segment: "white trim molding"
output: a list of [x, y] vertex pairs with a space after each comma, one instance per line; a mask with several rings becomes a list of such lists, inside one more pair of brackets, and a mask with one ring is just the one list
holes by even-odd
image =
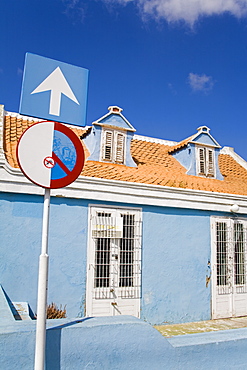
[[[85, 177], [81, 176], [75, 182], [64, 188], [51, 190], [51, 195], [55, 197], [61, 197], [79, 199], [85, 199], [95, 201], [111, 202], [129, 204], [140, 206], [144, 205], [203, 210], [212, 211], [229, 212], [232, 204], [237, 204], [239, 208], [238, 214], [247, 214], [247, 203], [246, 196], [197, 190], [186, 189], [156, 185], [152, 185], [112, 180], [100, 179], [92, 177]], [[44, 189], [30, 182], [22, 173], [19, 169], [15, 169], [9, 166], [8, 163], [0, 161], [0, 192], [6, 192], [23, 194], [44, 195]]]
[[151, 137], [141, 136], [143, 135], [134, 134], [133, 139], [134, 140], [138, 140], [142, 141], [155, 143], [169, 146], [173, 146], [178, 144], [178, 142], [174, 141], [164, 140], [166, 139], [160, 139]]

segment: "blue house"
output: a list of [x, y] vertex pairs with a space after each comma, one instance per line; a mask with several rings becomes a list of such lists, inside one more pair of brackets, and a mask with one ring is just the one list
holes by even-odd
[[[86, 156], [85, 166], [79, 178], [68, 187], [51, 190], [51, 202], [49, 244], [49, 270], [48, 303], [65, 306], [69, 317], [132, 315], [153, 324], [186, 322], [247, 315], [247, 233], [247, 163], [229, 147], [222, 147], [206, 126], [199, 127], [192, 135], [180, 142], [175, 142], [136, 135], [134, 125], [128, 121], [118, 106], [111, 106], [106, 114], [85, 128], [70, 127], [81, 139]], [[38, 120], [5, 111], [1, 105], [0, 116], [0, 209], [1, 215], [0, 282], [12, 302], [27, 302], [35, 314], [36, 310], [38, 265], [41, 244], [42, 218], [44, 189], [30, 182], [20, 171], [16, 157], [16, 145], [23, 131]]]

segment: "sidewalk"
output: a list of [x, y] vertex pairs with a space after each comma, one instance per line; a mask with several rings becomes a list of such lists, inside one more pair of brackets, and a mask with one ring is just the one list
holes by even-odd
[[199, 333], [215, 331], [224, 330], [235, 329], [247, 327], [247, 317], [240, 317], [236, 318], [221, 319], [205, 321], [188, 323], [168, 325], [164, 325], [154, 326], [163, 336], [168, 337], [172, 337], [177, 335], [181, 335]]

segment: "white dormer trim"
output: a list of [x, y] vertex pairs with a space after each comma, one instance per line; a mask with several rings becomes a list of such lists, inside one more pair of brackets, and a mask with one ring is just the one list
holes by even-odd
[[125, 164], [126, 142], [126, 135], [124, 131], [108, 128], [104, 129], [103, 127], [102, 131], [101, 142], [101, 153], [100, 155], [101, 161], [111, 163], [121, 164]]
[[215, 156], [215, 152], [214, 148], [204, 145], [196, 145], [196, 174], [199, 176], [205, 177], [214, 178], [216, 177]]
[[108, 109], [110, 113], [119, 113], [120, 114], [123, 110], [123, 109], [117, 106], [109, 106]]
[[109, 112], [92, 123], [92, 125], [99, 125], [103, 127], [107, 127], [114, 128], [112, 127], [120, 128], [117, 126], [112, 125], [105, 123], [100, 122], [112, 114], [116, 114], [120, 116], [125, 122], [128, 127], [127, 128], [121, 127], [121, 130], [135, 132], [136, 130], [131, 124], [123, 115], [121, 112], [123, 111], [123, 109], [117, 106], [109, 106], [108, 109]]
[[[212, 145], [208, 144], [207, 146], [213, 146], [211, 147], [221, 148], [220, 144], [214, 139], [210, 133], [210, 128], [209, 128], [206, 126], [201, 126], [197, 128], [197, 132], [198, 131], [194, 136], [193, 135], [189, 143], [197, 144], [197, 142], [194, 141], [196, 138], [202, 134], [207, 134], [211, 139], [214, 143], [214, 145]], [[200, 145], [200, 144], [199, 142], [198, 145]], [[205, 144], [201, 144], [202, 145], [204, 145]], [[205, 145], [206, 147], [206, 143]]]

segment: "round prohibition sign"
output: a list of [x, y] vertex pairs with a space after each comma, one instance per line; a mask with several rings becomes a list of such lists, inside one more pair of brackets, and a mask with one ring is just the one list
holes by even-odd
[[45, 188], [52, 189], [65, 187], [77, 179], [83, 169], [85, 157], [81, 141], [71, 129], [61, 123], [49, 121], [45, 121], [31, 125], [22, 135], [17, 146], [17, 158], [19, 166], [23, 173], [29, 180], [38, 185]]
[[53, 158], [51, 157], [47, 157], [44, 159], [44, 163], [45, 167], [49, 168], [53, 168], [55, 166], [55, 162]]

